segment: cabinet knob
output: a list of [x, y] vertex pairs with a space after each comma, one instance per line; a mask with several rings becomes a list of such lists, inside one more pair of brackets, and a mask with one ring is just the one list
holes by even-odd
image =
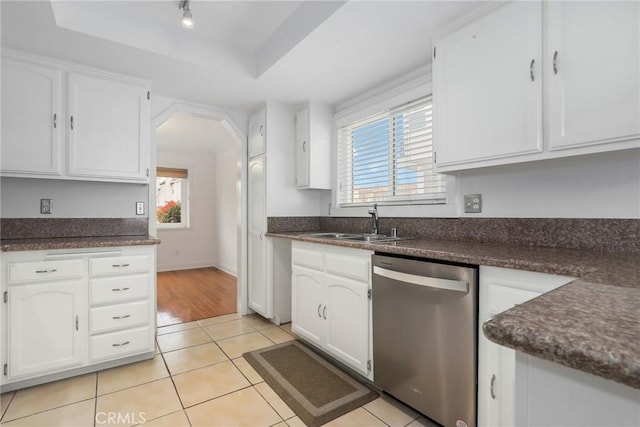
[[554, 53], [553, 58], [553, 70], [555, 75], [559, 74], [558, 73], [557, 60], [558, 56], [558, 52], [557, 49]]
[[530, 78], [532, 82], [535, 81], [534, 69], [535, 59], [532, 59], [530, 63]]

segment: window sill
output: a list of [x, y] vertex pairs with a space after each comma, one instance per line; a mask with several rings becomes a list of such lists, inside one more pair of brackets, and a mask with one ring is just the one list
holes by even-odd
[[[391, 205], [387, 206], [381, 205], [377, 206], [380, 217], [427, 217], [450, 218], [459, 216], [458, 206], [453, 204], [427, 205], [409, 204], [407, 205]], [[329, 216], [336, 217], [369, 217], [368, 210], [372, 208], [373, 204], [370, 206], [346, 207], [332, 207]]]

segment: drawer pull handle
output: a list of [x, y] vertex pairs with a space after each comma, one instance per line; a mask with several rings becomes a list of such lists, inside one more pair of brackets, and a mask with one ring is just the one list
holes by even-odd
[[126, 291], [130, 289], [129, 287], [126, 287], [122, 288], [112, 288], [112, 291], [117, 292], [122, 291]]
[[57, 269], [47, 269], [45, 270], [36, 270], [35, 273], [40, 274], [53, 273], [57, 272]]
[[322, 317], [321, 312], [321, 310], [322, 304], [319, 304], [318, 306], [317, 313], [319, 318], [321, 318]]
[[327, 320], [325, 319], [327, 319], [326, 314], [327, 306], [325, 305], [323, 309], [323, 319]]
[[490, 386], [490, 394], [492, 399], [494, 400], [496, 399], [495, 386], [496, 378], [495, 374], [493, 375], [492, 376]]
[[116, 320], [129, 318], [131, 316], [127, 314], [128, 315], [118, 316], [113, 316], [112, 319]]
[[130, 344], [130, 341], [126, 341], [122, 343], [117, 343], [111, 345], [114, 347], [126, 346], [126, 345]]
[[128, 263], [124, 264], [112, 264], [112, 267], [117, 268], [129, 267], [131, 265]]

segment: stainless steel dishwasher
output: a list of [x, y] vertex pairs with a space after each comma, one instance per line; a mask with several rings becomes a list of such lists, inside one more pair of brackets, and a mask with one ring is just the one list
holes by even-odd
[[444, 264], [419, 260], [379, 255], [374, 255], [372, 291], [374, 384], [384, 391], [411, 406], [438, 423], [448, 427], [475, 427], [477, 411], [477, 283], [478, 271], [476, 267]]

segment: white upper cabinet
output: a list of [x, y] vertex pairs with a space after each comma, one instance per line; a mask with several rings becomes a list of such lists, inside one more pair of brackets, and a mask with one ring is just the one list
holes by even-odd
[[296, 155], [296, 186], [300, 189], [331, 189], [331, 159], [330, 146], [332, 126], [332, 117], [330, 107], [316, 103], [309, 103], [306, 107], [296, 113], [296, 145], [295, 149]]
[[250, 158], [265, 153], [266, 147], [266, 109], [263, 108], [251, 116], [249, 123], [249, 144], [248, 150]]
[[147, 83], [137, 79], [106, 73], [56, 61], [13, 52], [2, 52], [2, 176], [96, 181], [147, 182], [150, 164], [150, 103]]
[[599, 144], [640, 138], [640, 2], [634, 1], [578, 2], [560, 1], [547, 3], [546, 15], [546, 34], [547, 46], [545, 50], [546, 116], [545, 138], [551, 150]]
[[68, 136], [68, 174], [74, 176], [117, 178], [147, 181], [149, 158], [150, 109], [146, 88], [130, 84], [82, 73], [69, 73]]
[[433, 78], [434, 82], [434, 142], [436, 150], [438, 167], [537, 152], [541, 151], [542, 91], [540, 67], [542, 33], [541, 24], [541, 4], [537, 2], [513, 2], [466, 26], [438, 41], [435, 51]]
[[62, 105], [62, 79], [63, 73], [61, 69], [33, 63], [22, 62], [7, 58], [2, 59], [2, 121], [1, 168], [3, 173], [49, 175], [61, 175], [62, 171], [60, 159], [61, 155], [61, 129], [64, 125]]
[[434, 112], [434, 144], [436, 152], [436, 171], [452, 172], [481, 167], [640, 147], [640, 9], [640, 3], [629, 1], [529, 1], [508, 3], [492, 9], [483, 16], [444, 36], [435, 43], [433, 66]]

